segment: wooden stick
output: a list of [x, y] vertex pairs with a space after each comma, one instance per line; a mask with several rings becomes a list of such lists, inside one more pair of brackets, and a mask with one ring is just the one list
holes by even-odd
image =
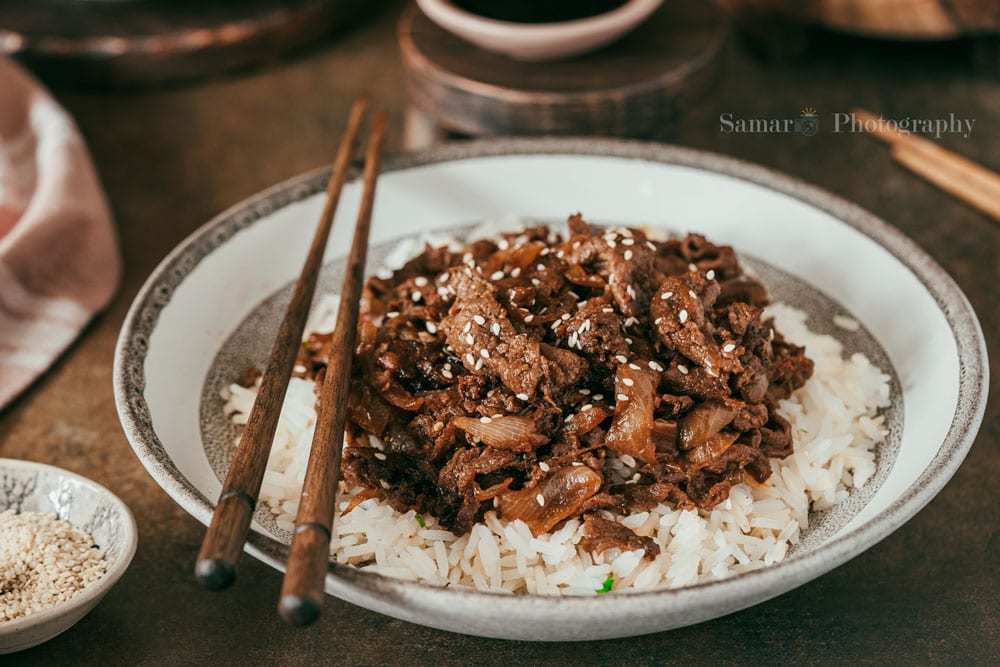
[[358, 217], [351, 251], [348, 260], [336, 324], [330, 346], [331, 352], [320, 397], [316, 424], [296, 521], [296, 526], [279, 603], [279, 613], [290, 624], [300, 626], [311, 624], [319, 616], [324, 600], [324, 583], [328, 565], [330, 540], [338, 486], [355, 338], [377, 177], [379, 169], [381, 145], [386, 123], [385, 111], [376, 115], [367, 151], [364, 174], [364, 191]]
[[952, 195], [985, 213], [1000, 222], [1000, 175], [929, 140], [914, 134], [905, 134], [896, 129], [885, 127], [873, 113], [857, 108], [853, 113], [857, 119], [873, 126], [871, 135], [891, 145], [891, 155], [909, 169]]
[[311, 245], [272, 349], [256, 400], [253, 405], [196, 562], [195, 573], [199, 582], [208, 589], [222, 589], [230, 586], [235, 577], [235, 565], [246, 541], [284, 398], [307, 320], [333, 219], [350, 164], [353, 148], [367, 105], [367, 100], [359, 98], [352, 107], [347, 128], [340, 144], [327, 190], [327, 199]]

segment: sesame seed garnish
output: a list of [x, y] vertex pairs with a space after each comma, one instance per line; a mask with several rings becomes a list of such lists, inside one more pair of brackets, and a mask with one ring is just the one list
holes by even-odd
[[468, 333], [465, 337], [465, 342], [470, 345], [474, 343], [475, 340], [473, 335]]
[[662, 372], [664, 369], [660, 364], [655, 361], [651, 361], [647, 362], [650, 369], [655, 371]]
[[564, 418], [564, 423], [568, 423], [573, 419], [574, 415], [571, 413], [572, 414], [567, 414]]
[[480, 350], [480, 356], [485, 359], [491, 358], [488, 350], [484, 348]]
[[420, 301], [423, 297], [423, 295], [419, 292], [412, 292], [411, 297], [412, 301], [416, 303]]
[[578, 389], [578, 393], [585, 396], [590, 394], [591, 393], [590, 389], [584, 388]]
[[624, 325], [627, 328], [639, 323], [638, 319], [634, 317], [630, 317], [625, 320]]
[[492, 418], [487, 416], [484, 416], [480, 418], [480, 422], [484, 424], [488, 424], [492, 422]]
[[657, 317], [654, 321], [654, 325], [658, 325], [663, 321], [663, 317]]
[[491, 331], [494, 335], [499, 336], [501, 332], [501, 328], [499, 323], [495, 322], [491, 325]]
[[462, 333], [468, 333], [471, 329], [472, 324], [471, 321], [467, 321], [462, 330]]
[[381, 461], [387, 461], [387, 457], [384, 453], [378, 452], [377, 451], [374, 455], [376, 459], [377, 459]]
[[628, 345], [632, 345], [633, 343], [633, 339], [629, 337], [625, 337], [625, 341]]
[[677, 368], [680, 373], [684, 375], [687, 375], [689, 371], [687, 367], [682, 364], [678, 364]]
[[568, 313], [564, 313], [561, 317], [560, 319], [564, 321], [570, 319], [571, 315]]
[[[623, 239], [622, 239], [621, 243], [626, 246], [630, 246], [634, 245], [635, 241], [634, 239], [630, 238], [625, 238]], [[628, 254], [627, 252], [626, 255], [626, 259], [629, 259]]]
[[603, 394], [597, 394], [593, 396], [593, 400], [598, 401], [600, 401], [604, 399], [604, 398]]
[[592, 409], [593, 405], [589, 403], [584, 405], [579, 409], [582, 411], [587, 411]]
[[723, 352], [730, 352], [734, 351], [736, 347], [734, 343], [729, 343], [722, 348]]
[[399, 316], [399, 312], [397, 311], [393, 311], [386, 313], [386, 319], [391, 319]]
[[601, 309], [603, 313], [614, 313], [614, 309], [610, 307], [605, 307]]
[[655, 252], [657, 250], [656, 245], [652, 242], [647, 240], [646, 244], [649, 249]]
[[661, 295], [661, 300], [665, 300], [669, 299], [673, 296], [673, 292], [666, 292], [662, 294]]
[[536, 495], [536, 500], [540, 506], [544, 506], [545, 502], [544, 496], [540, 493]]
[[513, 269], [510, 273], [511, 277], [515, 278], [519, 277], [522, 271], [521, 268], [518, 267]]
[[628, 367], [634, 370], [641, 370], [639, 366], [634, 363], [629, 362]]
[[626, 386], [630, 387], [634, 385], [634, 381], [630, 378], [627, 377], [622, 379], [622, 383]]
[[474, 371], [478, 371], [482, 368], [483, 364], [483, 360], [482, 359], [478, 359], [475, 364], [474, 367]]
[[689, 296], [692, 298], [697, 298], [697, 297], [696, 293], [692, 290], [689, 290]]
[[628, 358], [623, 355], [616, 355], [615, 358], [619, 363], [623, 364], [627, 363], [627, 359]]
[[630, 455], [626, 454], [620, 457], [621, 462], [628, 467], [633, 467], [636, 465], [636, 461], [634, 457]]
[[525, 401], [529, 400], [529, 398], [528, 394], [524, 393], [519, 393], [515, 396], [520, 400]]
[[623, 256], [626, 261], [628, 261], [632, 259], [633, 258], [633, 254], [632, 250], [626, 250]]
[[687, 309], [683, 309], [678, 313], [678, 318], [681, 324], [685, 323], [686, 322], [688, 318], [688, 314], [686, 310]]
[[419, 287], [425, 287], [428, 283], [428, 279], [423, 276], [419, 276], [414, 279], [414, 284]]
[[576, 305], [578, 309], [585, 307], [587, 302], [585, 301], [578, 301]]
[[693, 272], [697, 272], [698, 271], [698, 267], [693, 263], [689, 263], [688, 267], [689, 271]]
[[476, 362], [475, 357], [470, 353], [466, 353], [465, 358], [466, 362], [471, 365], [475, 363]]
[[442, 283], [446, 283], [450, 278], [450, 274], [446, 272], [441, 274], [437, 277], [437, 282]]
[[546, 462], [542, 461], [538, 463], [538, 467], [544, 472], [548, 472], [550, 470], [550, 466]]
[[499, 249], [502, 250], [507, 250], [510, 246], [509, 242], [505, 239], [501, 239], [497, 244]]
[[443, 369], [447, 371], [453, 370], [452, 369], [452, 364], [450, 363], [446, 363], [443, 365]]
[[528, 315], [524, 317], [524, 322], [526, 323], [530, 323], [534, 320], [534, 315], [532, 314], [528, 314]]
[[539, 279], [535, 278], [531, 278], [531, 282], [533, 286], [537, 287], [541, 285], [541, 281]]
[[706, 278], [709, 280], [714, 280], [716, 275], [714, 270], [710, 269], [706, 274]]
[[438, 328], [436, 324], [432, 322], [428, 321], [425, 323], [425, 327], [428, 332], [432, 334], [436, 334], [438, 332]]
[[617, 400], [622, 401], [627, 401], [629, 397], [625, 394], [621, 393], [616, 396]]
[[391, 486], [386, 480], [379, 480], [379, 483], [382, 488], [387, 490], [392, 487]]
[[476, 324], [481, 325], [481, 326], [485, 324], [485, 318], [479, 315], [474, 315], [472, 319]]
[[496, 281], [501, 280], [504, 276], [503, 270], [502, 272], [498, 270], [491, 275], [490, 278], [492, 281]]
[[442, 372], [442, 376], [447, 379], [453, 379], [453, 376], [454, 377], [452, 372], [447, 370], [443, 370]]
[[545, 270], [546, 268], [544, 264], [540, 263], [536, 265], [536, 270], [540, 272]]
[[615, 248], [617, 244], [616, 245], [616, 241], [612, 238], [606, 238], [607, 245], [611, 248]]
[[626, 292], [629, 297], [633, 299], [637, 298], [636, 297], [636, 293], [632, 285], [627, 285], [626, 288]]

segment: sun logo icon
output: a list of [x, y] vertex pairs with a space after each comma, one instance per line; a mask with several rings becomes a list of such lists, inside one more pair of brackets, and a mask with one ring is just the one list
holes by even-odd
[[815, 108], [808, 106], [802, 109], [800, 113], [800, 118], [795, 120], [794, 125], [794, 130], [805, 136], [814, 136], [818, 131], [818, 113]]

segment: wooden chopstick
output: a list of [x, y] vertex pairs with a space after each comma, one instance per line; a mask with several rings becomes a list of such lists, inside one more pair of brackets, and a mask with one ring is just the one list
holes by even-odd
[[323, 604], [325, 579], [329, 558], [329, 547], [338, 486], [355, 338], [377, 177], [379, 169], [381, 145], [386, 123], [385, 111], [381, 111], [376, 115], [367, 151], [364, 172], [364, 189], [350, 254], [348, 259], [335, 328], [330, 346], [331, 352], [320, 397], [316, 424], [296, 520], [296, 525], [279, 604], [279, 612], [286, 621], [297, 626], [308, 625], [318, 618]]
[[221, 589], [230, 586], [235, 577], [235, 565], [246, 541], [283, 402], [310, 309], [334, 215], [350, 164], [354, 146], [367, 106], [367, 99], [359, 98], [353, 105], [346, 130], [339, 146], [327, 191], [327, 199], [316, 231], [271, 352], [256, 400], [253, 405], [199, 553], [195, 568], [196, 579], [206, 588]]
[[852, 111], [857, 119], [866, 125], [875, 128], [870, 134], [891, 146], [891, 155], [904, 166], [950, 194], [972, 206], [1000, 222], [1000, 175], [970, 160], [950, 151], [927, 139], [914, 134], [906, 134], [878, 123], [878, 117], [865, 110], [857, 109]]

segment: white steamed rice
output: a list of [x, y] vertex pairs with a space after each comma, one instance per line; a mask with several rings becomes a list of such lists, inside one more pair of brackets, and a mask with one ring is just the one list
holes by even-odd
[[[335, 518], [330, 558], [388, 576], [457, 588], [549, 595], [594, 595], [611, 576], [614, 591], [671, 588], [724, 578], [770, 565], [783, 559], [809, 524], [809, 511], [829, 508], [871, 479], [875, 472], [874, 447], [887, 436], [883, 417], [876, 414], [889, 403], [889, 378], [860, 353], [844, 360], [841, 345], [834, 337], [812, 333], [806, 325], [806, 314], [786, 305], [774, 304], [767, 312], [788, 340], [804, 346], [815, 363], [815, 374], [805, 386], [781, 404], [781, 414], [791, 422], [795, 453], [784, 460], [772, 460], [773, 475], [763, 486], [735, 485], [728, 500], [709, 512], [681, 511], [662, 504], [653, 510], [615, 518], [642, 535], [654, 538], [662, 551], [652, 563], [643, 559], [643, 551], [609, 550], [595, 557], [577, 546], [583, 536], [580, 520], [569, 520], [552, 533], [535, 537], [522, 521], [504, 521], [491, 511], [467, 535], [457, 536], [439, 526], [434, 517], [399, 512], [375, 499], [365, 500], [349, 513]], [[295, 378], [291, 379], [260, 494], [281, 529], [293, 529], [315, 421], [313, 382]], [[257, 391], [234, 384], [224, 392], [226, 414], [237, 424], [244, 423]], [[310, 321], [310, 330], [325, 331], [332, 329], [337, 297], [324, 297]], [[338, 504], [342, 511], [360, 488], [348, 489], [342, 482]], [[610, 462], [623, 479], [632, 475], [627, 457]], [[418, 250], [419, 246], [400, 254], [405, 259]]]

